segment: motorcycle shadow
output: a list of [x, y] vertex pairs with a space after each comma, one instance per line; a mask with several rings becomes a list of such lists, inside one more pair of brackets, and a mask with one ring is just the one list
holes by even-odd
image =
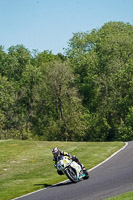
[[45, 188], [50, 188], [63, 186], [67, 185], [74, 184], [74, 183], [70, 181], [65, 181], [67, 182], [58, 183], [54, 185], [46, 184], [34, 184], [37, 186], [43, 186]]
[[36, 186], [43, 186], [45, 189], [47, 187], [51, 187], [53, 185], [47, 184], [33, 184]]
[[52, 187], [58, 187], [68, 185], [74, 184], [74, 183], [70, 181], [66, 181], [66, 182], [59, 183], [55, 185], [50, 186]]

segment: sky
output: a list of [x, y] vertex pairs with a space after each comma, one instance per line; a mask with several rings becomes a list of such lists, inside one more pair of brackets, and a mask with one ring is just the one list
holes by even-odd
[[53, 54], [64, 53], [64, 49], [68, 48], [68, 44], [74, 33], [92, 31], [92, 29], [99, 29], [106, 23], [112, 21], [121, 21], [125, 23], [129, 23], [133, 26], [133, 0], [0, 0], [0, 46], [4, 46], [4, 50], [8, 50], [9, 47], [22, 44], [26, 48], [32, 52], [32, 50], [37, 50], [38, 52], [42, 52], [45, 50], [52, 51]]

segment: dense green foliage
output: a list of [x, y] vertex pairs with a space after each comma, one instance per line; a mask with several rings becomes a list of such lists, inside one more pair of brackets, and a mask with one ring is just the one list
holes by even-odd
[[0, 139], [7, 138], [19, 138], [23, 139], [32, 138], [47, 140], [96, 141], [133, 140], [133, 26], [122, 22], [109, 22], [99, 29], [81, 33], [75, 33], [69, 42], [69, 45], [65, 55], [60, 54], [54, 55], [50, 51], [46, 51], [39, 53], [35, 52], [31, 52], [22, 45], [13, 46], [6, 52], [0, 46]]

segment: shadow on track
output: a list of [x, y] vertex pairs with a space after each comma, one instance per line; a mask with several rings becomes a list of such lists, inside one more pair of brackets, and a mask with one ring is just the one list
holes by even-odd
[[72, 184], [76, 184], [74, 183], [73, 183], [69, 181], [70, 182], [66, 181], [68, 182], [60, 183], [59, 183], [55, 185], [45, 184], [46, 183], [42, 184], [33, 184], [36, 186], [43, 186], [45, 188], [50, 188], [63, 186]]

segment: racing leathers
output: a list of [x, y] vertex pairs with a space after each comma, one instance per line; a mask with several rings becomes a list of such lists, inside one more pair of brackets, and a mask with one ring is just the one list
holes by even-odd
[[[55, 166], [56, 169], [57, 167], [57, 161], [59, 156], [60, 158], [61, 155], [66, 156], [67, 156], [71, 159], [79, 164], [84, 172], [84, 173], [88, 173], [86, 170], [86, 169], [82, 163], [80, 161], [75, 155], [73, 156], [72, 156], [68, 153], [63, 151], [59, 151], [59, 153], [58, 157], [54, 157], [53, 158], [54, 163], [55, 162], [54, 166]], [[63, 175], [63, 172], [57, 170], [57, 171], [59, 175]]]

